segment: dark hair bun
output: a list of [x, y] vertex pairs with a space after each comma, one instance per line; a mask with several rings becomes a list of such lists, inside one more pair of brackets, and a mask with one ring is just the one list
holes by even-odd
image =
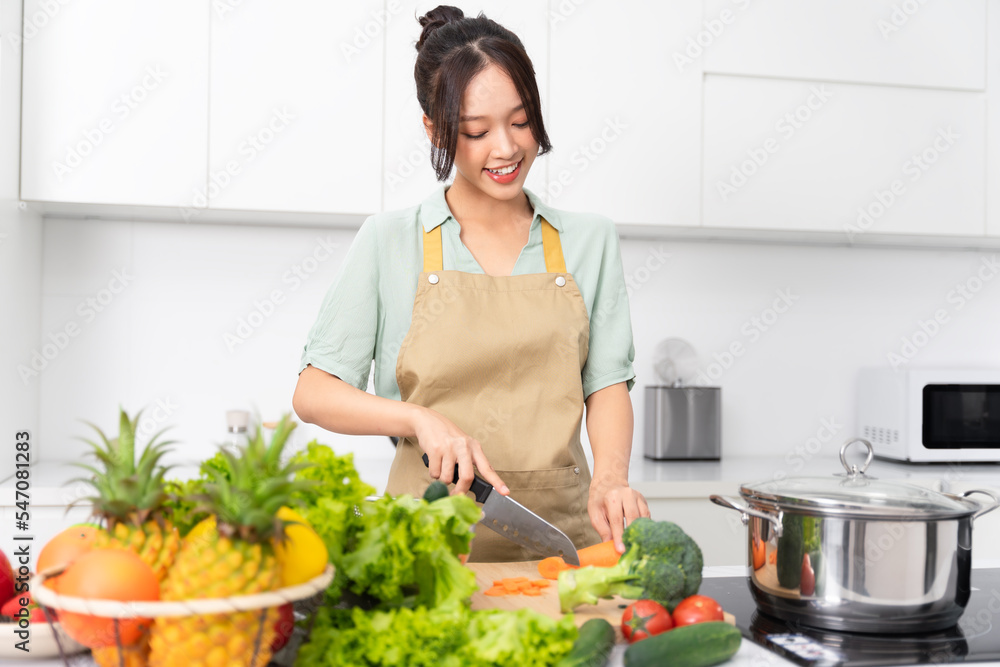
[[440, 5], [417, 20], [423, 28], [420, 38], [416, 45], [418, 52], [432, 33], [437, 29], [451, 22], [458, 21], [465, 18], [462, 10], [454, 6]]

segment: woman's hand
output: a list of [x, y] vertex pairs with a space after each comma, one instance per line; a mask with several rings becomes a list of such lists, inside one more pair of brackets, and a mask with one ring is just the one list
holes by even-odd
[[477, 468], [481, 477], [503, 495], [509, 495], [509, 490], [485, 456], [479, 442], [466, 434], [450, 420], [432, 409], [426, 408], [418, 412], [414, 422], [415, 436], [420, 447], [428, 457], [428, 467], [430, 476], [447, 484], [452, 482], [456, 463], [459, 469], [459, 477], [452, 494], [464, 494], [470, 489], [474, 476], [473, 464]]
[[630, 487], [626, 479], [594, 477], [590, 486], [588, 509], [591, 521], [603, 541], [614, 539], [617, 552], [622, 553], [626, 550], [621, 539], [625, 526], [640, 517], [650, 517], [650, 512], [644, 496]]

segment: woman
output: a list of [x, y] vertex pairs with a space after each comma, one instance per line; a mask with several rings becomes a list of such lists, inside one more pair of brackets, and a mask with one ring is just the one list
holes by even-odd
[[[579, 548], [613, 537], [620, 553], [624, 525], [649, 512], [644, 498], [627, 484], [633, 420], [628, 392], [634, 381], [632, 336], [618, 240], [613, 223], [604, 217], [552, 210], [522, 186], [536, 156], [551, 150], [542, 119], [534, 70], [517, 36], [485, 17], [465, 18], [460, 9], [441, 5], [423, 17], [414, 77], [438, 180], [445, 181], [454, 166], [454, 181], [414, 208], [372, 216], [361, 227], [307, 341], [293, 404], [299, 418], [334, 432], [400, 436], [385, 493], [420, 495], [434, 478], [451, 483], [456, 463], [460, 472], [453, 493], [468, 492], [475, 468], [486, 481], [561, 528]], [[540, 557], [487, 530], [478, 530], [469, 560], [490, 561], [526, 560]], [[594, 457], [593, 480], [579, 439], [584, 405]], [[374, 358], [376, 397], [364, 392]]]

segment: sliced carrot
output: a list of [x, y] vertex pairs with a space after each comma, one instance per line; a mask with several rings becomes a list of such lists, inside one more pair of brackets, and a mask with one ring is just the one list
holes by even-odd
[[503, 596], [508, 594], [508, 592], [505, 588], [501, 587], [494, 586], [484, 591], [484, 595], [491, 596]]
[[501, 586], [503, 585], [503, 581], [502, 579], [500, 580], [493, 580], [492, 584], [494, 587]]
[[617, 564], [621, 556], [615, 548], [613, 539], [597, 544], [578, 550], [578, 555], [581, 567], [589, 566], [602, 567], [611, 567]]
[[531, 587], [522, 591], [523, 594], [529, 596], [541, 596], [541, 589], [537, 588]]
[[568, 569], [575, 569], [575, 567], [567, 564], [559, 556], [554, 556], [543, 559], [539, 562], [538, 567], [539, 574], [546, 579], [553, 580], [557, 580], [559, 572]]
[[511, 592], [515, 592], [519, 590], [519, 587], [517, 582], [510, 581], [509, 579], [505, 579], [502, 585], [507, 591]]
[[550, 585], [550, 581], [546, 579], [537, 579], [531, 581], [532, 586], [538, 588], [545, 588]]
[[777, 555], [777, 550], [775, 550], [770, 552], [768, 556], [768, 560], [770, 564], [776, 564]]

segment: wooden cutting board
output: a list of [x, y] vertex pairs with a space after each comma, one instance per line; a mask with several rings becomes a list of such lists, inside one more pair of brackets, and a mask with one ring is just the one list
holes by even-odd
[[[554, 581], [537, 596], [514, 595], [500, 596], [487, 596], [482, 592], [492, 587], [494, 580], [522, 576], [532, 579], [541, 579], [537, 568], [539, 561], [532, 561], [500, 563], [468, 563], [467, 567], [476, 574], [476, 581], [480, 590], [471, 596], [471, 609], [476, 610], [498, 609], [513, 610], [528, 608], [557, 619], [562, 617], [560, 610], [557, 589], [557, 582]], [[617, 597], [610, 599], [601, 599], [597, 605], [582, 605], [573, 611], [575, 621], [578, 627], [591, 618], [602, 618], [610, 623], [616, 633], [616, 641], [623, 642], [624, 638], [621, 631], [621, 618], [625, 608], [633, 601]], [[735, 626], [735, 618], [726, 611], [725, 621]]]
[[[470, 563], [466, 566], [475, 572], [477, 584], [480, 590], [471, 596], [471, 609], [476, 610], [494, 609], [511, 610], [528, 608], [557, 619], [564, 615], [560, 612], [556, 581], [551, 581], [550, 587], [544, 588], [539, 596], [512, 595], [502, 596], [486, 596], [483, 592], [492, 586], [494, 580], [522, 576], [532, 579], [542, 578], [537, 569], [539, 561], [527, 561], [523, 562], [493, 563]], [[611, 599], [601, 599], [597, 605], [583, 605], [574, 610], [574, 619], [578, 626], [592, 618], [602, 618], [608, 621], [615, 629], [618, 642], [623, 640], [620, 627], [622, 615], [626, 606], [633, 601], [618, 597]]]

